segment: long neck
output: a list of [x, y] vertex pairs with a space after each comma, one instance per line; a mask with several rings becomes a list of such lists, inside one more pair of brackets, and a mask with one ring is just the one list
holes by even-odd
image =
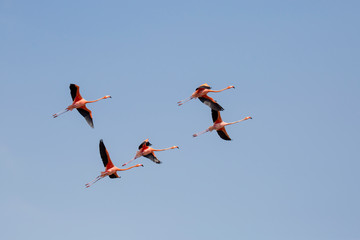
[[229, 125], [233, 124], [247, 120], [248, 119], [242, 119], [240, 120], [228, 123], [225, 125]]
[[168, 147], [170, 148], [160, 149], [153, 149], [153, 151], [163, 151], [172, 149], [175, 147]]
[[137, 165], [133, 165], [135, 166], [132, 166], [128, 168], [122, 169], [118, 168], [115, 170], [120, 171], [125, 171], [135, 167], [139, 167]]
[[86, 101], [86, 103], [91, 103], [96, 102], [105, 98], [106, 97], [104, 97], [91, 101]]
[[228, 87], [220, 90], [209, 90], [209, 92], [220, 92], [228, 89]]

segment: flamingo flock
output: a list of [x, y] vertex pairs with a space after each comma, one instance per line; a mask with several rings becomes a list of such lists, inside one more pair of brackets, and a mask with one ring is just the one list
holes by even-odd
[[[216, 130], [220, 138], [224, 140], [230, 141], [231, 139], [225, 129], [226, 126], [248, 120], [253, 118], [249, 116], [237, 121], [227, 123], [222, 120], [220, 113], [224, 108], [218, 104], [215, 100], [207, 95], [209, 93], [216, 93], [224, 91], [228, 89], [235, 88], [233, 85], [220, 90], [211, 90], [211, 87], [205, 83], [196, 88], [189, 98], [182, 100], [177, 103], [180, 106], [193, 99], [198, 98], [203, 103], [211, 108], [211, 114], [214, 124], [203, 131], [192, 135], [193, 137], [197, 137], [202, 134]], [[77, 109], [79, 113], [83, 116], [90, 127], [94, 128], [92, 113], [86, 106], [87, 103], [93, 103], [104, 99], [111, 98], [110, 94], [103, 97], [92, 101], [85, 100], [80, 94], [79, 86], [75, 84], [70, 84], [70, 92], [73, 102], [73, 103], [59, 113], [53, 114], [53, 119], [65, 113], [74, 109]], [[120, 177], [117, 172], [129, 170], [138, 167], [143, 167], [143, 164], [138, 164], [122, 169], [115, 166], [112, 161], [102, 139], [101, 138], [99, 145], [100, 156], [102, 160], [105, 170], [91, 182], [84, 185], [88, 188], [100, 180], [107, 176], [112, 179]], [[153, 152], [165, 151], [172, 149], [179, 149], [178, 145], [162, 149], [156, 149], [152, 148], [148, 138], [139, 145], [138, 150], [133, 158], [129, 161], [121, 165], [124, 166], [123, 167], [140, 157], [145, 157], [157, 164], [161, 163]]]

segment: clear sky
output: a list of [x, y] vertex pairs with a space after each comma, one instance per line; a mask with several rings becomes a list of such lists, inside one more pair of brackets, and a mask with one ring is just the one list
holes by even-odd
[[[0, 216], [1, 238], [9, 240], [28, 239], [62, 240], [66, 239], [191, 240], [245, 239], [254, 240], [360, 240], [359, 136], [360, 44], [360, 1], [313, 0], [309, 1], [195, 1], [30, 1], [0, 0], [0, 84], [1, 107], [0, 162]], [[177, 145], [181, 148], [156, 154], [163, 164], [157, 165], [143, 157], [133, 162], [146, 166], [121, 173], [122, 179], [103, 179], [87, 190], [83, 185], [96, 177], [103, 169], [98, 147], [99, 140], [103, 139], [113, 161], [119, 167], [135, 155], [138, 145], [147, 137], [156, 149]], [[233, 84], [236, 88], [212, 95], [225, 109], [222, 113], [223, 121], [234, 121], [250, 115], [254, 119], [226, 128], [233, 142], [223, 141], [214, 131], [193, 139], [192, 134], [203, 130], [212, 125], [210, 109], [198, 100], [193, 100], [178, 108], [176, 102], [189, 96], [202, 83], [207, 83], [217, 90]], [[93, 111], [95, 129], [91, 129], [76, 110], [54, 119], [50, 116], [71, 104], [69, 83], [79, 84], [83, 98], [91, 100], [107, 95], [114, 97], [87, 106]]]

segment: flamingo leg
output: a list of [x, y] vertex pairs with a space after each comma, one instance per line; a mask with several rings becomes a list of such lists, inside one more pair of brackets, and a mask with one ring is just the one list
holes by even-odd
[[86, 184], [85, 183], [86, 188], [88, 188], [95, 183], [104, 177], [105, 176], [101, 176], [101, 175], [97, 177], [92, 181]]
[[190, 98], [187, 98], [178, 102], [177, 101], [178, 106], [180, 106], [189, 101], [194, 98], [192, 97], [188, 97]]
[[128, 164], [134, 160], [138, 158], [136, 157], [135, 157], [129, 161], [128, 162], [123, 164], [122, 166], [124, 166]]
[[58, 117], [60, 115], [69, 111], [69, 110], [67, 107], [66, 109], [58, 113], [52, 115], [54, 119], [55, 118]]
[[209, 131], [210, 131], [209, 128], [201, 132], [193, 134], [193, 137], [196, 137]]

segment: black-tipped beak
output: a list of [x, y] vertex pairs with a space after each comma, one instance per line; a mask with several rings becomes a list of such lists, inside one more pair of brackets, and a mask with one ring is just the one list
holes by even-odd
[[109, 98], [112, 98], [112, 96], [109, 96]]

